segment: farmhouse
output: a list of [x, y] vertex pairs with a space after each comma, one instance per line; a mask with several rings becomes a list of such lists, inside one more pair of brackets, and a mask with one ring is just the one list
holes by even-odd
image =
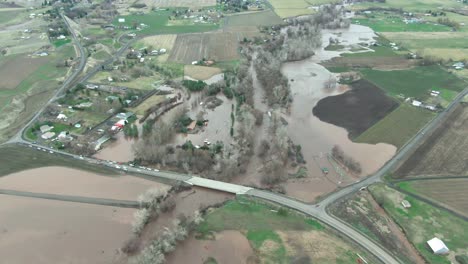
[[40, 128], [41, 133], [45, 133], [53, 129], [53, 126], [46, 125], [42, 125]]
[[67, 120], [67, 116], [65, 114], [61, 113], [56, 117], [58, 120], [65, 121]]
[[42, 138], [47, 140], [48, 139], [53, 138], [55, 136], [55, 132], [47, 132], [43, 134], [42, 134], [41, 138], [42, 136]]
[[193, 121], [187, 126], [187, 130], [190, 131], [194, 130], [194, 129], [196, 126], [196, 121]]
[[415, 100], [413, 100], [412, 103], [413, 106], [420, 107], [422, 104], [422, 102]]
[[463, 62], [458, 62], [454, 64], [453, 63], [453, 67], [458, 70], [464, 69], [465, 66]]
[[118, 21], [120, 23], [124, 23], [125, 22], [125, 18], [119, 18]]
[[436, 237], [434, 237], [434, 238], [428, 241], [427, 242], [427, 243], [435, 255], [436, 254], [447, 254], [449, 251], [448, 247], [445, 245], [443, 241]]
[[431, 96], [435, 96], [436, 97], [440, 95], [440, 91], [436, 91], [432, 90], [430, 94]]

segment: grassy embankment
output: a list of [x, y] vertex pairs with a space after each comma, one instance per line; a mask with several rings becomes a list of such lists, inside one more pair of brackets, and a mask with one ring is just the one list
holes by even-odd
[[[379, 184], [371, 186], [369, 189], [377, 201], [382, 204], [385, 210], [404, 231], [410, 241], [426, 260], [430, 263], [451, 263], [448, 256], [444, 255], [434, 255], [427, 246], [425, 242], [434, 237], [438, 237], [444, 241], [449, 249], [457, 254], [465, 252], [468, 247], [468, 233], [464, 231], [468, 230], [468, 222], [445, 211], [436, 208], [428, 204]], [[412, 206], [406, 209], [401, 206], [401, 201], [404, 199], [408, 200]]]
[[[237, 200], [229, 202], [221, 208], [215, 209], [207, 215], [204, 222], [197, 227], [197, 238], [204, 239], [212, 237], [213, 233], [220, 232], [224, 230], [239, 230], [246, 236], [254, 250], [260, 259], [266, 263], [289, 263], [297, 255], [293, 255], [286, 248], [290, 248], [289, 241], [284, 241], [281, 237], [290, 232], [295, 232], [299, 231], [305, 234], [311, 232], [319, 235], [323, 239], [316, 243], [323, 243], [323, 246], [333, 244], [335, 247], [329, 250], [337, 253], [331, 259], [328, 252], [313, 252], [318, 256], [313, 260], [322, 263], [328, 262], [335, 263], [354, 263], [358, 253], [368, 259], [371, 258], [360, 250], [355, 250], [345, 244], [337, 237], [330, 234], [330, 230], [318, 222], [310, 218], [306, 218], [298, 214], [283, 208], [279, 209], [259, 202], [255, 200], [241, 198]], [[266, 243], [271, 246], [265, 248]], [[319, 258], [322, 253], [324, 258]]]
[[86, 162], [79, 161], [60, 155], [41, 151], [33, 148], [12, 145], [0, 147], [0, 152], [8, 154], [0, 155], [0, 176], [2, 176], [24, 170], [48, 166], [64, 166], [79, 169], [87, 170], [93, 172], [104, 174], [115, 174], [115, 172], [104, 167], [92, 165]]

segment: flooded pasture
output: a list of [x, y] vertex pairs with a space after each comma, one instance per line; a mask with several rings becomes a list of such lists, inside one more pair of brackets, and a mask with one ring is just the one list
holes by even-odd
[[0, 213], [1, 217], [0, 228], [0, 253], [3, 263], [33, 263], [38, 264], [61, 263], [87, 264], [91, 263], [98, 264], [112, 263], [118, 257], [120, 248], [123, 242], [131, 236], [131, 223], [133, 219], [134, 209], [121, 208], [38, 199], [0, 195]]
[[0, 189], [8, 189], [20, 191], [57, 194], [117, 199], [126, 200], [136, 200], [138, 195], [151, 188], [160, 188], [169, 189], [170, 186], [156, 182], [125, 175], [106, 176], [84, 171], [62, 167], [43, 167], [41, 168], [27, 170], [11, 174], [0, 178]]
[[[295, 144], [301, 145], [303, 155], [306, 161], [307, 177], [303, 179], [291, 179], [283, 185], [287, 194], [305, 201], [313, 201], [317, 196], [331, 191], [338, 186], [342, 186], [353, 182], [376, 171], [396, 153], [396, 147], [381, 143], [376, 145], [355, 143], [348, 138], [348, 132], [343, 128], [322, 121], [313, 115], [312, 110], [318, 101], [329, 96], [342, 94], [348, 90], [348, 86], [339, 86], [332, 90], [323, 89], [326, 81], [336, 76], [318, 63], [340, 56], [343, 52], [351, 52], [351, 46], [361, 45], [363, 51], [369, 51], [363, 44], [372, 42], [375, 35], [370, 28], [352, 24], [349, 29], [331, 30], [323, 30], [322, 35], [322, 47], [316, 51], [315, 55], [310, 58], [300, 61], [290, 62], [282, 64], [282, 73], [288, 78], [291, 89], [293, 100], [289, 113], [281, 115], [288, 123], [288, 134]], [[362, 175], [349, 175], [335, 162], [330, 158], [329, 154], [334, 145], [339, 145], [343, 150], [345, 154], [352, 157], [362, 165]], [[256, 162], [249, 166], [248, 175], [241, 180], [242, 183], [258, 183], [259, 179], [257, 169], [262, 166]], [[256, 108], [264, 111], [268, 109], [262, 101], [262, 89], [256, 81], [254, 75], [255, 98]], [[330, 36], [337, 40], [346, 47], [342, 51], [328, 51], [323, 48], [328, 47]], [[326, 167], [328, 174], [322, 172]]]

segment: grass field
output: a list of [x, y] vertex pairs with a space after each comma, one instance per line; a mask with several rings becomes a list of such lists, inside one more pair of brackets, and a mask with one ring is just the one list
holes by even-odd
[[[211, 31], [220, 27], [216, 24], [197, 24], [191, 25], [167, 26], [169, 17], [173, 12], [170, 10], [160, 10], [142, 15], [134, 15], [120, 16], [115, 18], [113, 24], [117, 26], [123, 26], [125, 25], [131, 27], [133, 23], [142, 24], [142, 23], [148, 26], [143, 28], [139, 31], [133, 29], [132, 31], [139, 35], [173, 34], [188, 33]], [[117, 18], [125, 18], [125, 23], [119, 23]]]
[[61, 40], [57, 40], [53, 42], [53, 45], [57, 48], [69, 43], [71, 43], [71, 39], [65, 39]]
[[266, 10], [266, 11], [244, 14], [237, 14], [226, 16], [224, 20], [224, 27], [234, 27], [255, 26], [267, 26], [280, 24], [284, 21], [280, 17], [271, 10]]
[[371, 7], [384, 8], [386, 7], [391, 8], [402, 9], [406, 11], [413, 11], [426, 12], [426, 10], [432, 10], [440, 8], [463, 8], [464, 4], [456, 1], [438, 0], [411, 1], [403, 0], [388, 0], [384, 3], [372, 2], [366, 2], [358, 3], [353, 5], [353, 9], [366, 9]]
[[[436, 236], [443, 240], [449, 249], [456, 254], [465, 253], [468, 246], [468, 233], [464, 231], [468, 230], [468, 222], [449, 213], [436, 208], [428, 204], [411, 197], [398, 192], [383, 185], [371, 185], [369, 189], [377, 201], [381, 203], [385, 210], [404, 231], [408, 238], [425, 259], [429, 263], [439, 263], [450, 264], [453, 259], [453, 255], [434, 255], [426, 245], [426, 241]], [[410, 208], [404, 209], [401, 204], [402, 199], [408, 200], [412, 204]]]
[[269, 0], [270, 4], [272, 5], [273, 9], [281, 18], [292, 17], [302, 15], [310, 14], [314, 12], [313, 9], [307, 8], [310, 6], [317, 6], [322, 4], [326, 4], [335, 2], [337, 1], [331, 0]]
[[10, 9], [4, 10], [0, 8], [0, 25], [6, 25], [11, 23], [17, 20], [18, 18], [19, 17], [23, 17], [25, 13], [26, 15], [25, 9], [20, 8], [16, 9]]
[[148, 6], [163, 7], [188, 7], [192, 8], [199, 7], [204, 7], [215, 6], [216, 4], [216, 0], [199, 0], [195, 1], [191, 0], [139, 0], [138, 3], [144, 3], [148, 5]]
[[8, 145], [0, 148], [1, 153], [8, 153], [8, 155], [0, 155], [0, 176], [4, 176], [16, 172], [29, 169], [50, 166], [63, 166], [86, 170], [98, 173], [107, 174], [116, 174], [105, 167], [95, 166], [86, 162], [73, 161], [72, 159], [56, 154], [51, 154], [47, 152], [40, 151], [35, 148], [24, 147], [13, 145]]
[[428, 66], [424, 67], [417, 67], [405, 70], [385, 71], [381, 71], [369, 69], [364, 69], [361, 71], [366, 78], [384, 90], [389, 94], [393, 96], [403, 95], [405, 97], [415, 97], [423, 100], [429, 97], [430, 90], [437, 89], [445, 89], [455, 91], [461, 91], [465, 88], [466, 83], [441, 68], [437, 66]]
[[165, 100], [166, 96], [164, 95], [153, 95], [134, 108], [129, 109], [130, 111], [135, 113], [137, 115], [144, 115], [145, 111], [149, 108]]
[[[365, 253], [352, 247], [337, 237], [327, 228], [315, 220], [307, 218], [286, 209], [280, 209], [266, 205], [255, 200], [240, 199], [229, 202], [222, 207], [214, 210], [207, 215], [204, 222], [197, 227], [198, 237], [205, 238], [210, 237], [213, 233], [225, 230], [239, 230], [245, 235], [262, 263], [289, 263], [293, 260], [303, 256], [318, 263], [354, 263], [356, 259], [356, 253], [362, 254], [366, 259], [370, 257]], [[316, 243], [310, 243], [309, 237], [315, 237]]]
[[432, 32], [447, 31], [451, 31], [450, 27], [444, 25], [436, 24], [430, 22], [424, 23], [410, 23], [406, 24], [401, 17], [392, 15], [391, 16], [378, 13], [374, 12], [373, 15], [376, 18], [358, 18], [352, 19], [352, 23], [358, 24], [369, 27], [378, 32]]
[[443, 179], [439, 180], [428, 180], [414, 181], [400, 182], [397, 184], [399, 188], [421, 196], [427, 198], [432, 201], [468, 217], [468, 192], [466, 191], [468, 188], [468, 179]]
[[408, 105], [403, 103], [398, 108], [367, 130], [354, 140], [354, 142], [376, 144], [382, 142], [391, 144], [399, 148], [402, 146], [413, 136], [427, 123], [436, 115], [430, 111]]
[[402, 178], [406, 177], [431, 176], [468, 176], [468, 159], [466, 154], [466, 150], [468, 146], [468, 139], [465, 132], [468, 131], [468, 107], [465, 102], [457, 107], [437, 130], [433, 132], [423, 145], [420, 146], [415, 152], [395, 173], [395, 177]]
[[184, 68], [184, 74], [194, 79], [201, 80], [206, 80], [217, 74], [222, 73], [222, 70], [218, 68], [214, 67], [210, 67], [194, 65], [186, 65]]

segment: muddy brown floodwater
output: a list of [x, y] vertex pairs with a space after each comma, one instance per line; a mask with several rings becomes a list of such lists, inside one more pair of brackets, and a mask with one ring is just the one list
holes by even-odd
[[139, 194], [143, 193], [150, 188], [160, 188], [169, 189], [170, 186], [155, 182], [126, 175], [121, 175], [107, 176], [79, 170], [62, 167], [43, 167], [14, 173], [0, 178], [0, 189], [7, 189], [32, 192], [92, 197], [116, 199], [127, 200], [136, 200]]
[[[106, 160], [110, 160], [120, 162], [126, 162], [133, 161], [135, 157], [132, 149], [133, 145], [136, 141], [135, 139], [129, 139], [125, 138], [124, 132], [119, 132], [115, 137], [117, 138], [109, 144], [106, 144], [103, 149], [94, 155], [95, 158]], [[141, 131], [141, 127], [139, 127], [139, 131]]]
[[0, 247], [1, 263], [23, 263], [46, 264], [55, 263], [92, 264], [108, 264], [118, 257], [120, 248], [123, 242], [131, 236], [131, 223], [133, 219], [134, 209], [120, 208], [29, 198], [0, 195]]
[[[333, 74], [317, 63], [339, 56], [341, 52], [324, 50], [328, 43], [331, 36], [340, 40], [341, 44], [348, 46], [355, 45], [359, 43], [372, 41], [375, 35], [371, 29], [363, 26], [351, 25], [350, 29], [345, 29], [330, 31], [325, 30], [322, 34], [323, 45], [311, 58], [301, 61], [285, 63], [282, 67], [283, 74], [288, 78], [293, 96], [293, 101], [290, 114], [283, 117], [288, 121], [288, 134], [295, 144], [301, 145], [304, 157], [307, 162], [308, 176], [304, 179], [297, 179], [289, 181], [285, 185], [286, 192], [290, 195], [306, 201], [313, 201], [318, 195], [329, 192], [338, 186], [345, 185], [359, 179], [346, 174], [342, 169], [329, 159], [328, 155], [334, 145], [338, 145], [343, 149], [344, 153], [352, 157], [362, 165], [362, 174], [357, 176], [366, 176], [376, 171], [396, 153], [396, 147], [381, 143], [376, 145], [355, 143], [349, 139], [347, 131], [343, 128], [323, 122], [312, 114], [312, 110], [319, 100], [329, 96], [341, 94], [348, 89], [342, 86], [332, 91], [324, 91], [324, 84]], [[327, 167], [331, 172], [327, 175], [323, 175], [321, 167]], [[348, 48], [345, 52], [350, 52]]]

